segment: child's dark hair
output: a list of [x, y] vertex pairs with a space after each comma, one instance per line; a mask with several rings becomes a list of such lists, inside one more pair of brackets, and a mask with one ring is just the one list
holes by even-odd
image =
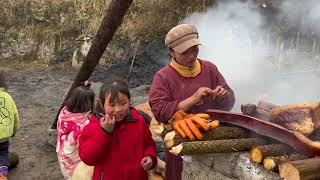
[[93, 111], [94, 106], [95, 94], [93, 90], [88, 86], [83, 85], [78, 87], [73, 90], [70, 96], [65, 102], [65, 106], [67, 106], [68, 110], [73, 113], [81, 113], [91, 111]]
[[126, 95], [130, 101], [130, 95], [129, 88], [126, 82], [120, 78], [118, 77], [112, 77], [107, 79], [106, 79], [101, 87], [100, 92], [100, 99], [103, 106], [105, 102], [106, 93], [107, 94], [111, 93], [110, 98], [110, 103], [114, 103], [118, 98], [118, 93], [120, 92]]
[[4, 72], [0, 72], [0, 88], [3, 88], [7, 90], [8, 88], [7, 84], [5, 79]]

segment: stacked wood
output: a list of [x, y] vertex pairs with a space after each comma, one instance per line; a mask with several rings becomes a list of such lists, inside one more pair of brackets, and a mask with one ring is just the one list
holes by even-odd
[[320, 167], [320, 158], [309, 158], [311, 159], [300, 160], [287, 162], [280, 165], [279, 166], [279, 170], [280, 176], [286, 180], [313, 180], [320, 179], [320, 171], [319, 173]]
[[162, 123], [158, 125], [154, 125], [151, 129], [155, 135], [160, 136], [163, 138], [164, 138], [166, 134], [174, 130], [171, 125], [172, 124], [164, 124]]
[[[242, 138], [248, 137], [248, 133], [245, 129], [237, 127], [219, 127], [217, 128], [203, 133], [203, 136], [202, 141], [215, 140], [227, 139]], [[190, 140], [183, 138], [175, 131], [170, 131], [172, 132], [167, 133], [164, 138], [164, 143], [166, 148], [170, 148], [179, 144], [190, 141]]]
[[263, 164], [264, 168], [265, 168], [270, 171], [276, 171], [280, 170], [278, 168], [280, 164], [290, 161], [300, 160], [305, 159], [307, 159], [307, 156], [300, 154], [288, 154], [290, 155], [277, 156], [273, 156], [267, 157], [263, 159]]
[[241, 105], [241, 109], [242, 113], [246, 114], [247, 115], [255, 117], [259, 119], [266, 120], [268, 121], [270, 118], [271, 111], [279, 106], [266, 101], [259, 101], [258, 105], [250, 104]]
[[267, 145], [263, 145], [254, 147], [250, 152], [250, 160], [256, 163], [261, 163], [264, 158], [268, 156], [278, 156], [288, 154], [293, 152], [294, 151], [292, 148], [287, 145], [283, 144], [271, 144]]
[[172, 149], [168, 152], [170, 152], [175, 155], [179, 156], [184, 155], [196, 155], [214, 153], [225, 153], [243, 151], [249, 150], [254, 146], [261, 145], [266, 143], [265, 139], [257, 138], [242, 138], [240, 139], [216, 140], [208, 141], [202, 141], [184, 142], [176, 146], [172, 147]]
[[221, 122], [228, 123], [242, 127], [248, 129], [264, 136], [272, 138], [290, 146], [298, 152], [306, 155], [310, 157], [313, 157], [320, 154], [320, 142], [310, 140], [305, 136], [297, 132], [289, 130], [279, 125], [275, 124], [271, 122], [264, 121], [247, 115], [216, 110], [211, 109], [207, 111], [212, 119], [216, 119]]

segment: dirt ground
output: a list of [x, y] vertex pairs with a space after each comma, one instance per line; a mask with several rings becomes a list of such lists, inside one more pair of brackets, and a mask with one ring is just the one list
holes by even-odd
[[[39, 69], [30, 70], [4, 67], [0, 67], [0, 71], [4, 71], [8, 75], [7, 80], [9, 83], [9, 90], [15, 101], [20, 114], [21, 127], [16, 136], [10, 139], [10, 151], [17, 152], [20, 159], [20, 164], [9, 172], [9, 180], [50, 180], [63, 179], [62, 175], [59, 168], [54, 147], [48, 144], [46, 135], [46, 131], [50, 126], [56, 114], [57, 110], [60, 106], [69, 88], [76, 73], [74, 70]], [[148, 86], [141, 86], [132, 91], [134, 97], [138, 97], [132, 102], [137, 103], [146, 101], [145, 90]]]
[[30, 70], [6, 68], [0, 68], [0, 70], [4, 70], [8, 75], [7, 80], [9, 83], [9, 90], [15, 101], [19, 111], [21, 127], [16, 136], [10, 139], [10, 151], [15, 151], [19, 155], [20, 163], [17, 168], [11, 170], [9, 174], [9, 180], [29, 180], [48, 179], [53, 180], [58, 179], [62, 179], [62, 175], [60, 172], [54, 147], [47, 143], [46, 131], [50, 126], [63, 99], [72, 81], [74, 74], [75, 73], [71, 71], [53, 70]]

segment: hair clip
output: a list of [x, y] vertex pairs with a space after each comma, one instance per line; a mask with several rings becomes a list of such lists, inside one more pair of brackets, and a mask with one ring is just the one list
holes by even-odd
[[84, 85], [90, 87], [91, 85], [90, 81], [88, 80], [87, 79], [84, 83]]

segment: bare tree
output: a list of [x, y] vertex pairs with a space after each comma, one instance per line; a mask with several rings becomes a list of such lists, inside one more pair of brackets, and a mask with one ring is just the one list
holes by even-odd
[[[77, 75], [64, 101], [70, 96], [72, 90], [77, 87], [83, 82], [88, 79], [94, 70], [105, 50], [107, 46], [112, 39], [117, 29], [123, 21], [123, 18], [131, 4], [133, 0], [112, 0], [108, 8], [98, 31], [92, 43], [92, 45], [80, 69], [77, 74]], [[52, 124], [51, 129], [57, 129], [57, 124], [58, 116], [60, 112], [64, 105], [64, 102], [63, 102]]]

